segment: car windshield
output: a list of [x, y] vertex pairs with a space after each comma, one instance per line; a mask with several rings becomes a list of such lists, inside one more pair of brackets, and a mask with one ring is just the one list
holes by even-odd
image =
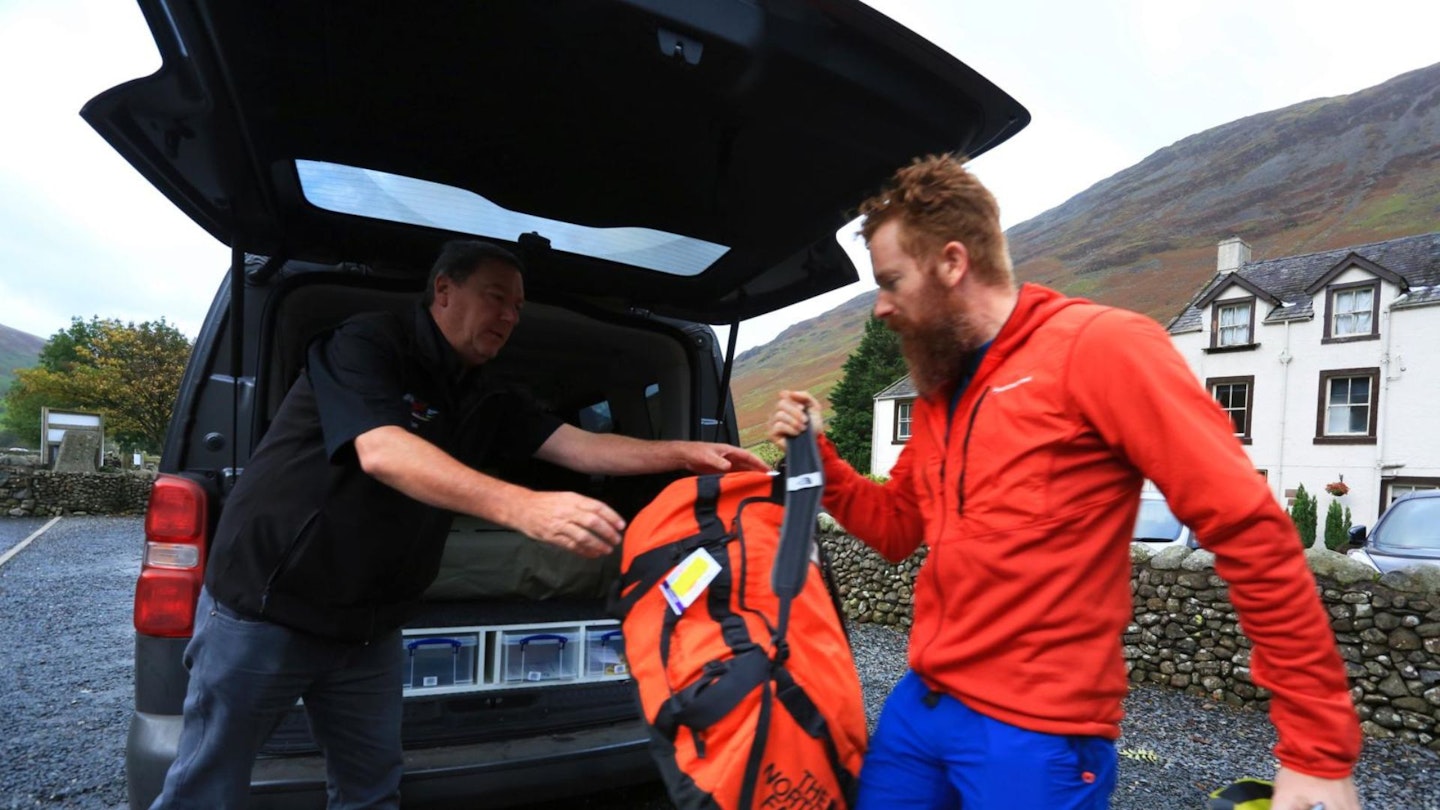
[[1392, 548], [1434, 550], [1440, 552], [1440, 498], [1412, 498], [1399, 501], [1392, 505], [1378, 529], [1374, 538], [1374, 544]]
[[1177, 540], [1182, 530], [1182, 525], [1172, 513], [1164, 500], [1145, 499], [1141, 501], [1139, 512], [1137, 516], [1133, 537], [1136, 541], [1167, 542]]

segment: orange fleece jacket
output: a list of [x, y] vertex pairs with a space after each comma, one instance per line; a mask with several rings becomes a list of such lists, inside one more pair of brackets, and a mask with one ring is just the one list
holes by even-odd
[[873, 484], [840, 460], [829, 440], [821, 441], [827, 482], [824, 505], [848, 530], [896, 562], [925, 542], [930, 551], [915, 584], [909, 664], [927, 683], [993, 718], [1027, 729], [1056, 734], [1118, 737], [1127, 682], [1120, 637], [1132, 619], [1130, 541], [1143, 478], [1152, 479], [1215, 559], [1254, 651], [1250, 663], [1255, 682], [1273, 691], [1270, 714], [1280, 736], [1274, 753], [1285, 767], [1322, 778], [1347, 777], [1358, 757], [1361, 737], [1343, 666], [1293, 525], [1233, 435], [1233, 427], [1155, 322], [1135, 313], [1104, 307], [1028, 284], [949, 420], [950, 390], [916, 400], [910, 438], [885, 485]]

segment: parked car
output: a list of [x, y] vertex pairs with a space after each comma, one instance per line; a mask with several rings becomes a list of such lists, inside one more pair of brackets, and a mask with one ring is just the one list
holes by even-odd
[[[732, 440], [738, 436], [726, 386], [735, 344], [722, 353], [710, 324], [732, 324], [842, 286], [857, 274], [835, 235], [858, 203], [912, 156], [945, 151], [980, 154], [1015, 134], [1030, 120], [1023, 106], [954, 58], [856, 0], [770, 2], [628, 0], [374, 3], [139, 0], [164, 63], [155, 74], [108, 89], [84, 106], [84, 118], [182, 211], [232, 249], [232, 258], [182, 379], [147, 517], [145, 556], [135, 595], [135, 701], [126, 754], [130, 807], [149, 807], [175, 754], [188, 675], [182, 663], [213, 527], [300, 366], [307, 340], [357, 311], [409, 309], [443, 241], [473, 235], [516, 250], [527, 262], [525, 315], [492, 369], [574, 424], [641, 437]], [[411, 660], [404, 687], [405, 801], [494, 807], [519, 805], [654, 777], [615, 625], [602, 604], [614, 568], [544, 552], [504, 527], [457, 520], [442, 573], [404, 637]], [[326, 793], [322, 759], [297, 708], [269, 741], [251, 777], [254, 804], [313, 807]], [[495, 472], [529, 486], [583, 491], [631, 515], [669, 480], [664, 476], [623, 479], [584, 477], [537, 462]]]
[[1349, 535], [1352, 548], [1346, 554], [1383, 573], [1414, 565], [1431, 565], [1440, 567], [1440, 490], [1414, 492], [1397, 499], [1386, 509], [1369, 533], [1364, 525], [1351, 527]]
[[1141, 543], [1150, 546], [1181, 545], [1194, 549], [1199, 547], [1193, 532], [1173, 515], [1162, 493], [1152, 487], [1147, 486], [1141, 493], [1140, 505], [1131, 542]]

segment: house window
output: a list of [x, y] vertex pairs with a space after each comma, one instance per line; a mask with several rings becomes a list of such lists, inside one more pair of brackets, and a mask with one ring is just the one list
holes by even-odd
[[1337, 285], [1327, 288], [1327, 311], [1324, 340], [1328, 342], [1373, 339], [1378, 337], [1378, 282], [1371, 281], [1354, 284]]
[[895, 402], [895, 414], [894, 443], [907, 443], [911, 436], [913, 399]]
[[1245, 443], [1250, 443], [1253, 405], [1254, 376], [1211, 378], [1206, 381], [1211, 394], [1231, 419], [1235, 435]]
[[1440, 478], [1430, 477], [1396, 477], [1384, 479], [1382, 483], [1382, 501], [1380, 508], [1381, 513], [1398, 499], [1413, 492], [1428, 491], [1440, 489]]
[[1222, 302], [1215, 304], [1215, 323], [1214, 346], [1221, 347], [1247, 346], [1252, 343], [1254, 304], [1254, 298], [1238, 301]]
[[1317, 416], [1316, 443], [1344, 444], [1374, 444], [1376, 435], [1379, 368], [1364, 368], [1321, 372]]

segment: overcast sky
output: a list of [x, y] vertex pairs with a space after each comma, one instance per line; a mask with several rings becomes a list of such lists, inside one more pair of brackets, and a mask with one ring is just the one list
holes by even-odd
[[[1033, 123], [1013, 139], [974, 163], [974, 169], [998, 196], [1007, 228], [1042, 212], [1183, 137], [1242, 117], [1314, 98], [1347, 94], [1440, 60], [1440, 4], [1431, 0], [1377, 0], [1361, 4], [1331, 0], [1095, 0], [1083, 4], [1044, 0], [872, 0], [872, 4], [921, 33], [994, 81], [1031, 110]], [[109, 86], [154, 72], [160, 61], [137, 5], [115, 0], [0, 0], [0, 323], [45, 338], [68, 325], [71, 317], [97, 315], [135, 321], [165, 318], [193, 338], [228, 264], [228, 249], [180, 214], [78, 117], [82, 103]], [[841, 236], [861, 270], [863, 282], [741, 326], [740, 349], [766, 342], [789, 324], [824, 311], [873, 286], [863, 248], [848, 232]]]

